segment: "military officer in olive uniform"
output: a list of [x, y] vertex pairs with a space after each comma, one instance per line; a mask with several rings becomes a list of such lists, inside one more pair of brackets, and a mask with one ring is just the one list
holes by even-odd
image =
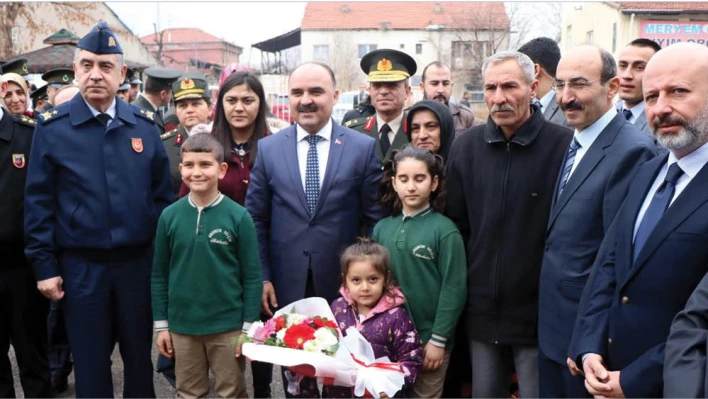
[[408, 79], [415, 74], [417, 67], [415, 60], [405, 53], [390, 49], [379, 49], [366, 54], [362, 59], [360, 65], [362, 69], [368, 76], [367, 80], [370, 84], [369, 91], [372, 105], [376, 110], [376, 114], [372, 116], [359, 118], [348, 121], [345, 126], [366, 134], [376, 139], [378, 144], [376, 149], [377, 157], [383, 162], [390, 160], [392, 150], [399, 149], [409, 142], [406, 132], [406, 114], [404, 110], [405, 102], [411, 91]]
[[40, 77], [47, 82], [46, 89], [48, 100], [42, 108], [37, 107], [39, 113], [47, 111], [54, 107], [54, 98], [58, 90], [63, 86], [72, 84], [74, 77], [74, 70], [67, 68], [56, 68], [45, 73]]
[[[13, 346], [19, 369], [20, 382], [26, 397], [51, 397], [50, 374], [47, 356], [47, 339], [46, 320], [50, 302], [37, 291], [35, 275], [24, 254], [24, 189], [31, 145], [36, 121], [28, 116], [15, 116], [0, 106], [0, 197], [4, 200], [0, 201], [0, 266], [0, 398], [16, 397], [8, 347]], [[0, 97], [4, 94], [8, 84], [0, 80]]]
[[207, 81], [202, 79], [183, 76], [172, 85], [176, 114], [179, 124], [178, 128], [161, 135], [170, 163], [170, 172], [173, 191], [177, 200], [182, 183], [181, 174], [179, 170], [179, 165], [181, 161], [181, 145], [188, 136], [188, 130], [200, 123], [208, 123], [211, 107]]
[[47, 84], [42, 86], [31, 92], [30, 97], [32, 99], [32, 103], [34, 107], [34, 115], [38, 115], [42, 111], [43, 107], [48, 101], [47, 88]]
[[161, 135], [165, 133], [165, 124], [159, 109], [168, 105], [172, 98], [172, 92], [171, 85], [179, 78], [180, 73], [177, 69], [171, 68], [147, 68], [144, 72], [147, 77], [144, 90], [144, 93], [140, 93], [137, 98], [132, 104], [143, 108], [153, 113]]
[[29, 74], [27, 59], [23, 58], [20, 58], [6, 62], [2, 65], [2, 69], [3, 73], [15, 73], [21, 76], [25, 79], [26, 83], [26, 87], [29, 88], [32, 86], [30, 81], [28, 80]]
[[105, 22], [101, 22], [77, 43], [78, 53], [74, 64], [80, 95], [40, 115], [34, 134], [25, 188], [25, 253], [35, 270], [38, 288], [45, 296], [61, 302], [74, 361], [74, 371], [77, 397], [114, 397], [110, 359], [115, 343], [118, 342], [124, 366], [124, 397], [154, 397], [152, 353], [152, 320], [150, 308], [150, 286], [153, 246], [157, 222], [162, 212], [172, 201], [168, 161], [152, 112], [120, 100], [115, 96], [127, 70], [118, 39]]
[[143, 82], [139, 78], [139, 73], [137, 70], [129, 68], [126, 74], [126, 78], [130, 81], [129, 100], [130, 104], [131, 103], [136, 100], [138, 95], [140, 91], [140, 86]]

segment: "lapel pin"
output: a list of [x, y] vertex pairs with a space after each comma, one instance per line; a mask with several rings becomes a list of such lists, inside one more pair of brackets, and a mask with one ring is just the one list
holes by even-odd
[[340, 145], [343, 143], [338, 139], [336, 139], [335, 142], [335, 144]]

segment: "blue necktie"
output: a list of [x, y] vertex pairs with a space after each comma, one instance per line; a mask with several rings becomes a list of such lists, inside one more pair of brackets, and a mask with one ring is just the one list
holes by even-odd
[[633, 114], [632, 114], [631, 110], [627, 109], [623, 109], [622, 111], [627, 121], [628, 121], [632, 118]]
[[669, 168], [663, 183], [658, 188], [654, 195], [650, 204], [646, 211], [635, 236], [633, 252], [633, 256], [635, 261], [650, 234], [670, 204], [675, 192], [675, 185], [677, 181], [683, 173], [677, 162], [672, 164]]
[[317, 203], [320, 191], [319, 164], [316, 144], [323, 138], [318, 135], [308, 135], [307, 140], [310, 144], [307, 154], [305, 189], [307, 204], [311, 214], [313, 214]]
[[567, 183], [571, 171], [573, 166], [577, 151], [581, 146], [576, 137], [570, 144], [567, 157], [563, 171], [561, 182], [559, 188], [558, 196], [560, 196]]

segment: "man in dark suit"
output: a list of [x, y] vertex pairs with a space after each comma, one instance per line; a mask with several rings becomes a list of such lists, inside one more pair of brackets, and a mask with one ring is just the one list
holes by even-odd
[[708, 273], [706, 274], [691, 295], [684, 309], [677, 315], [672, 324], [670, 334], [666, 344], [663, 376], [664, 382], [663, 396], [669, 398], [706, 398], [706, 382], [708, 375]]
[[[371, 232], [376, 222], [385, 216], [385, 209], [377, 204], [377, 188], [381, 175], [381, 165], [376, 156], [376, 142], [371, 138], [335, 124], [330, 117], [338, 96], [334, 74], [328, 66], [318, 63], [305, 63], [294, 70], [289, 79], [289, 101], [296, 124], [258, 142], [258, 153], [250, 178], [250, 183], [246, 199], [246, 207], [254, 219], [259, 239], [264, 280], [263, 295], [263, 313], [271, 314], [272, 309], [306, 297], [323, 297], [329, 302], [335, 299], [341, 282], [340, 276], [339, 255], [344, 248], [353, 243], [361, 231]], [[314, 380], [308, 379], [301, 384], [302, 390]]]
[[567, 125], [563, 112], [559, 109], [554, 88], [554, 80], [558, 63], [561, 57], [559, 46], [554, 40], [544, 37], [533, 39], [520, 47], [518, 51], [527, 55], [535, 63], [535, 70], [534, 77], [539, 83], [536, 96], [542, 112], [545, 118], [554, 123], [562, 125]]
[[370, 83], [370, 90], [371, 102], [376, 110], [376, 114], [367, 118], [361, 118], [349, 121], [346, 126], [369, 136], [377, 140], [376, 153], [379, 160], [383, 162], [390, 159], [392, 151], [399, 149], [409, 142], [406, 132], [406, 113], [403, 108], [411, 90], [408, 79], [415, 74], [417, 67], [415, 60], [405, 53], [390, 49], [379, 49], [366, 54], [362, 59], [360, 65]]
[[595, 262], [592, 282], [588, 287], [578, 313], [571, 354], [576, 362], [582, 362], [588, 392], [593, 395], [607, 397], [660, 397], [663, 393], [663, 369], [665, 348], [672, 320], [683, 308], [691, 293], [708, 270], [708, 166], [708, 77], [703, 73], [708, 65], [708, 49], [695, 43], [679, 43], [663, 49], [650, 59], [644, 74], [643, 89], [648, 120], [657, 139], [670, 153], [646, 162], [632, 178], [626, 198], [608, 235], [610, 250]]
[[644, 71], [648, 62], [661, 48], [655, 41], [648, 39], [640, 38], [634, 40], [627, 45], [621, 52], [618, 59], [618, 76], [620, 79], [620, 87], [619, 96], [621, 100], [617, 104], [617, 108], [625, 117], [628, 121], [636, 126], [636, 127], [654, 140], [654, 136], [647, 122], [645, 111], [645, 105], [642, 88], [642, 82]]
[[539, 393], [541, 397], [582, 397], [587, 395], [581, 378], [571, 376], [567, 366], [567, 358], [580, 296], [602, 241], [625, 196], [631, 175], [638, 165], [655, 156], [655, 147], [651, 139], [637, 130], [614, 107], [612, 101], [619, 88], [615, 59], [607, 51], [587, 45], [572, 49], [559, 61], [555, 83], [558, 104], [564, 112], [569, 125], [575, 128], [574, 140], [570, 144], [558, 175], [556, 190], [547, 229], [540, 284], [538, 329], [539, 347]]
[[137, 99], [131, 103], [143, 108], [153, 116], [156, 122], [161, 135], [166, 132], [165, 123], [159, 107], [164, 107], [168, 105], [172, 99], [172, 84], [178, 79], [181, 74], [177, 69], [169, 68], [147, 68], [144, 72], [147, 76], [144, 93], [139, 93]]

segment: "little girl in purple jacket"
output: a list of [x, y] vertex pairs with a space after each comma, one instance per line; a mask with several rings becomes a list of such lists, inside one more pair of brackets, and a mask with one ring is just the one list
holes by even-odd
[[[413, 322], [403, 306], [405, 302], [403, 294], [391, 283], [390, 256], [386, 248], [372, 240], [363, 238], [346, 249], [341, 259], [343, 282], [340, 292], [342, 296], [333, 302], [331, 307], [338, 324], [343, 333], [350, 327], [355, 327], [367, 340], [372, 345], [376, 358], [387, 356], [391, 361], [400, 363], [405, 376], [405, 386], [394, 396], [405, 397], [408, 388], [412, 386], [423, 361], [421, 343]], [[353, 397], [353, 388], [325, 386], [323, 390], [323, 397]]]

